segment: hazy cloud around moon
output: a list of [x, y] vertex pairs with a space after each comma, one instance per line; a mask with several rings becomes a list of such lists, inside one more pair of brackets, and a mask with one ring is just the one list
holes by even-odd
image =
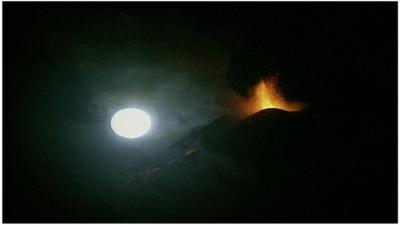
[[[140, 108], [148, 112], [154, 121], [151, 144], [149, 148], [167, 145], [171, 144], [193, 128], [206, 124], [224, 114], [224, 110], [219, 101], [219, 97], [223, 88], [227, 87], [225, 76], [227, 66], [229, 62], [229, 53], [215, 41], [187, 34], [184, 29], [176, 29], [181, 34], [180, 41], [167, 37], [163, 44], [156, 40], [145, 40], [141, 38], [133, 38], [121, 49], [111, 38], [101, 40], [97, 42], [80, 43], [72, 52], [78, 60], [80, 76], [92, 84], [92, 97], [87, 110], [93, 114], [99, 113], [103, 117], [109, 117], [116, 111], [125, 107], [135, 107]], [[159, 45], [156, 50], [153, 45]]]

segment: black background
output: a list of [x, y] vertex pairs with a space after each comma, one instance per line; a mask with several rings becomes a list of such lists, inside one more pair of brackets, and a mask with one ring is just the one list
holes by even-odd
[[[326, 203], [332, 214], [325, 214], [312, 207], [310, 216], [293, 222], [396, 222], [397, 214], [397, 3], [173, 3], [3, 3], [3, 82], [4, 94], [3, 196], [4, 222], [142, 222], [158, 216], [145, 211], [144, 220], [137, 220], [120, 211], [109, 210], [118, 204], [118, 198], [103, 201], [102, 196], [114, 191], [104, 184], [121, 182], [114, 174], [115, 166], [124, 155], [115, 156], [102, 150], [83, 152], [82, 148], [102, 149], [104, 141], [105, 133], [87, 140], [90, 131], [83, 136], [69, 123], [92, 123], [95, 128], [102, 129], [107, 121], [105, 114], [88, 112], [85, 107], [93, 99], [92, 82], [80, 77], [77, 65], [83, 56], [70, 49], [82, 42], [96, 42], [104, 55], [98, 55], [99, 59], [107, 58], [107, 53], [123, 49], [126, 43], [131, 42], [134, 31], [125, 32], [125, 20], [118, 21], [122, 14], [143, 28], [135, 38], [144, 40], [144, 51], [167, 58], [180, 53], [156, 50], [166, 44], [175, 44], [196, 37], [211, 40], [227, 52], [229, 56], [226, 73], [227, 87], [246, 97], [249, 89], [265, 74], [279, 74], [281, 89], [287, 99], [311, 103], [310, 110], [320, 118], [319, 132], [326, 134], [320, 151], [325, 152], [314, 156], [316, 161], [325, 162], [338, 175], [326, 174], [332, 177], [332, 188]], [[181, 48], [189, 58], [191, 50], [200, 46], [182, 44]], [[199, 214], [204, 220], [193, 217], [183, 222], [214, 222]], [[273, 222], [292, 222], [285, 213], [283, 218], [275, 218]], [[118, 49], [105, 46], [108, 42], [117, 43]], [[206, 71], [207, 63], [199, 61], [199, 67]], [[89, 165], [83, 170], [80, 166], [83, 159]], [[202, 51], [214, 54], [205, 45]], [[345, 212], [334, 211], [348, 205]], [[256, 222], [271, 222], [266, 217]], [[83, 200], [90, 194], [94, 200]], [[196, 76], [209, 78], [204, 73]], [[150, 53], [147, 60], [154, 60]], [[244, 219], [232, 222], [252, 221]], [[122, 193], [114, 195], [124, 198]], [[307, 149], [303, 144], [300, 149]]]

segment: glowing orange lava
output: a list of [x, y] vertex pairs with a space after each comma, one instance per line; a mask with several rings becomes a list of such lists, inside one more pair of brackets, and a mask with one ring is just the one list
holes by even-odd
[[244, 114], [250, 115], [264, 109], [273, 108], [281, 109], [283, 110], [292, 112], [301, 110], [305, 108], [305, 104], [297, 102], [290, 102], [286, 101], [278, 91], [277, 82], [278, 81], [276, 77], [274, 77], [267, 80], [262, 80], [256, 85], [252, 91], [250, 99], [247, 99], [243, 106], [244, 108]]

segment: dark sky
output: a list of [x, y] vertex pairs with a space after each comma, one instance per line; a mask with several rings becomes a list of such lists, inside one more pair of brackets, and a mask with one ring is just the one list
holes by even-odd
[[[381, 154], [380, 163], [390, 165], [388, 177], [393, 181], [395, 162], [397, 99], [397, 3], [56, 3], [3, 3], [3, 28], [4, 142], [3, 154], [4, 168], [5, 217], [25, 219], [54, 220], [64, 213], [84, 218], [75, 208], [81, 203], [78, 199], [93, 191], [97, 195], [114, 191], [125, 181], [126, 171], [145, 166], [143, 160], [159, 153], [193, 130], [223, 116], [231, 114], [232, 109], [226, 107], [222, 97], [227, 89], [246, 96], [259, 79], [270, 74], [279, 74], [280, 88], [288, 100], [308, 102], [317, 115], [348, 130], [339, 137], [353, 135], [356, 140], [362, 140], [365, 134], [373, 134], [375, 151], [368, 151], [368, 160], [372, 160], [372, 154]], [[153, 120], [153, 128], [149, 134], [132, 142], [115, 136], [109, 126], [110, 117], [118, 110], [131, 105], [148, 111]], [[65, 205], [65, 208], [52, 208], [51, 205]], [[94, 208], [93, 215], [102, 213]]]

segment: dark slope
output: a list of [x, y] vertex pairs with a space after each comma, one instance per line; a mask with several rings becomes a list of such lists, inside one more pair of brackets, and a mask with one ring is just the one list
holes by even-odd
[[[195, 131], [166, 151], [174, 152], [177, 157], [173, 159], [169, 158], [167, 162], [160, 162], [152, 168], [137, 174], [130, 178], [127, 187], [130, 196], [127, 202], [134, 218], [141, 222], [295, 222], [306, 220], [324, 221], [321, 216], [330, 215], [324, 198], [325, 192], [320, 182], [324, 183], [320, 169], [320, 150], [315, 148], [317, 138], [311, 114], [304, 112], [293, 113], [275, 109], [268, 109], [260, 112], [240, 121], [227, 117], [219, 119], [209, 125]], [[186, 152], [192, 149], [196, 150], [190, 154]], [[144, 204], [149, 208], [143, 209]]]
[[367, 156], [359, 158], [360, 150], [348, 151], [364, 145], [358, 140], [348, 141], [347, 136], [348, 131], [343, 130], [342, 125], [320, 116], [312, 109], [300, 112], [288, 112], [276, 109], [266, 109], [242, 120], [226, 117], [219, 119], [208, 125], [193, 132], [166, 151], [169, 156], [175, 155], [167, 161], [159, 161], [152, 169], [133, 175], [127, 185], [129, 196], [125, 202], [130, 210], [130, 217], [139, 222], [330, 222], [348, 222], [385, 221], [393, 212], [383, 211], [371, 203], [389, 204], [393, 203], [387, 191], [388, 186], [380, 186], [375, 183], [380, 179], [372, 173], [376, 168], [367, 166], [372, 159]]

